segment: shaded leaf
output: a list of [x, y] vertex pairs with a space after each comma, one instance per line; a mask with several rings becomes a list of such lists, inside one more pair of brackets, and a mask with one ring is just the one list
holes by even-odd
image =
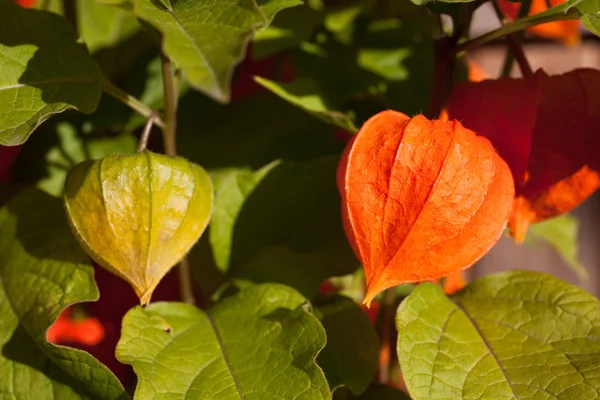
[[532, 225], [530, 231], [533, 237], [539, 240], [545, 241], [553, 247], [567, 264], [577, 275], [581, 279], [587, 279], [588, 275], [587, 271], [580, 261], [578, 254], [578, 238], [579, 222], [575, 217], [568, 215], [563, 215], [549, 220]]
[[600, 388], [600, 313], [598, 300], [583, 290], [545, 274], [523, 271], [512, 271], [484, 277], [451, 297], [446, 297], [439, 286], [427, 283], [419, 285], [400, 306], [396, 318], [398, 333], [398, 355], [406, 385], [413, 399], [481, 398], [508, 399], [541, 398], [574, 399], [595, 398]]
[[72, 122], [63, 120], [55, 124], [49, 123], [41, 128], [41, 135], [34, 136], [26, 145], [22, 153], [15, 164], [14, 175], [18, 182], [36, 186], [54, 196], [60, 196], [63, 192], [64, 183], [68, 171], [78, 163], [90, 159], [99, 159], [109, 155], [120, 154], [130, 154], [135, 152], [137, 145], [137, 140], [133, 135], [125, 134], [112, 137], [104, 137], [81, 133], [82, 128], [77, 126]]
[[323, 21], [325, 14], [310, 8], [308, 4], [288, 10], [284, 10], [273, 20], [272, 24], [257, 32], [253, 38], [252, 55], [253, 59], [262, 59], [285, 50], [293, 48], [297, 46], [311, 37], [317, 28]]
[[[252, 174], [247, 170], [242, 170], [222, 180], [215, 197], [215, 211], [212, 223], [215, 234], [211, 229], [211, 244], [222, 269], [232, 278], [260, 282], [279, 282], [295, 288], [310, 299], [317, 293], [320, 282], [331, 276], [343, 275], [353, 272], [359, 265], [343, 234], [339, 205], [340, 199], [335, 186], [335, 169], [339, 157], [333, 156], [318, 159], [309, 163], [299, 163], [284, 161]], [[228, 265], [223, 264], [229, 259]]]
[[66, 347], [52, 345], [46, 341], [46, 331], [66, 307], [74, 303], [97, 300], [98, 294], [93, 275], [93, 270], [87, 258], [75, 241], [67, 225], [61, 200], [34, 189], [21, 192], [0, 211], [0, 321], [0, 388], [2, 393], [12, 398], [56, 399], [124, 399], [128, 398], [116, 377], [104, 366], [86, 352]]
[[0, 145], [16, 145], [25, 142], [34, 130], [45, 120], [53, 115], [69, 109], [76, 109], [87, 114], [94, 112], [101, 98], [101, 75], [84, 45], [79, 43], [71, 25], [64, 18], [52, 13], [25, 9], [9, 0], [0, 0]]
[[145, 308], [135, 307], [124, 317], [123, 334], [117, 348], [117, 358], [133, 366], [139, 379], [135, 399], [150, 399], [168, 395], [180, 398], [217, 399], [257, 398], [264, 399], [329, 399], [330, 395], [323, 373], [315, 363], [315, 357], [325, 344], [325, 332], [314, 316], [304, 310], [305, 299], [293, 290], [283, 285], [255, 285], [219, 303], [206, 312], [192, 306], [180, 303], [155, 303]]
[[365, 391], [373, 379], [378, 367], [379, 351], [379, 339], [373, 325], [364, 311], [350, 298], [338, 295], [314, 307], [314, 313], [321, 322], [327, 334], [327, 345], [317, 358], [317, 362], [322, 369], [332, 390], [340, 386], [346, 386], [355, 395], [359, 395]]
[[355, 132], [358, 130], [349, 116], [341, 112], [332, 110], [326, 103], [322, 96], [320, 89], [316, 86], [316, 82], [311, 80], [305, 80], [299, 79], [290, 84], [280, 84], [261, 77], [255, 77], [256, 81], [283, 99], [303, 109], [309, 113], [325, 122], [339, 127], [350, 132]]
[[139, 31], [140, 27], [134, 14], [124, 9], [102, 4], [97, 0], [77, 0], [77, 25], [80, 33], [91, 53], [93, 53], [103, 48], [112, 47], [129, 38]]
[[[181, 99], [179, 109], [178, 132], [178, 150], [180, 154], [202, 165], [213, 172], [217, 169], [236, 167], [258, 169], [269, 163], [279, 159], [298, 161], [308, 161], [321, 156], [341, 153], [345, 143], [334, 139], [333, 135], [334, 129], [312, 117], [303, 111], [283, 101], [270, 93], [259, 93], [243, 101], [224, 106], [192, 91]], [[269, 116], [265, 117], [265, 110], [269, 110]], [[198, 126], [198, 121], [202, 121], [202, 126]]]

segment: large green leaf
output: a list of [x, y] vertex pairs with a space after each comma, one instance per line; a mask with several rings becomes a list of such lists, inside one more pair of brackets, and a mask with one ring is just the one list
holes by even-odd
[[230, 277], [257, 282], [279, 282], [293, 287], [310, 298], [316, 294], [321, 281], [331, 276], [343, 275], [353, 272], [359, 265], [348, 243], [343, 231], [339, 208], [340, 201], [335, 182], [335, 173], [339, 156], [320, 158], [310, 163], [281, 162], [253, 174], [246, 170], [237, 171], [230, 176], [222, 179], [216, 189], [215, 208], [210, 235], [213, 249], [221, 268], [228, 271]]
[[328, 382], [332, 390], [342, 385], [348, 387], [354, 395], [359, 395], [365, 391], [373, 379], [378, 367], [379, 351], [379, 339], [373, 325], [364, 311], [350, 298], [337, 295], [315, 306], [315, 314], [320, 320], [327, 334], [327, 345], [319, 355], [317, 361], [325, 373]]
[[285, 100], [327, 123], [337, 126], [349, 132], [355, 132], [358, 130], [349, 116], [340, 111], [336, 111], [328, 104], [314, 80], [305, 80], [299, 79], [290, 84], [280, 84], [259, 76], [254, 79], [260, 84]]
[[101, 96], [101, 75], [84, 44], [78, 43], [76, 35], [72, 27], [64, 18], [49, 12], [25, 9], [15, 4], [10, 0], [0, 0], [0, 145], [17, 145], [23, 143], [40, 124], [51, 116], [69, 109], [75, 109], [88, 114], [95, 111]]
[[298, 3], [279, 0], [262, 1], [263, 9], [253, 0], [209, 0], [201, 2], [193, 0], [184, 0], [162, 3], [150, 0], [131, 0], [134, 11], [139, 17], [148, 22], [161, 32], [164, 37], [163, 47], [166, 53], [174, 59], [181, 68], [192, 86], [221, 102], [228, 102], [230, 97], [231, 76], [234, 68], [243, 58], [246, 45], [256, 30], [267, 25], [271, 17], [280, 9], [289, 7]]
[[87, 258], [75, 241], [67, 224], [61, 201], [33, 188], [19, 194], [0, 211], [0, 353], [0, 393], [10, 399], [124, 399], [128, 398], [116, 377], [104, 366], [86, 352], [52, 344], [46, 342], [46, 331], [63, 309], [74, 303], [97, 300], [99, 294], [94, 281], [92, 268]]
[[528, 237], [532, 238], [536, 241], [545, 241], [555, 249], [560, 256], [577, 275], [581, 279], [586, 279], [588, 276], [587, 271], [581, 262], [578, 256], [578, 234], [579, 222], [575, 217], [568, 215], [563, 215], [543, 222], [534, 224], [529, 228]]
[[406, 384], [413, 399], [566, 399], [597, 399], [600, 389], [600, 312], [598, 300], [581, 289], [545, 274], [522, 271], [511, 271], [482, 278], [451, 297], [446, 297], [438, 285], [426, 283], [419, 285], [399, 307], [396, 319], [398, 331], [398, 356]]
[[324, 375], [315, 362], [315, 357], [325, 344], [325, 332], [315, 317], [305, 310], [305, 299], [295, 291], [282, 285], [266, 284], [250, 287], [222, 301], [206, 312], [189, 305], [178, 303], [155, 303], [145, 308], [137, 307], [128, 312], [123, 321], [122, 337], [117, 347], [118, 359], [133, 366], [139, 378], [135, 398], [140, 400], [161, 398], [220, 399], [304, 399], [308, 400], [329, 399], [330, 395]]

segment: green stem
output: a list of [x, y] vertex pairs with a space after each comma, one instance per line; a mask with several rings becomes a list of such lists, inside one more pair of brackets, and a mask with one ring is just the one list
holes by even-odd
[[[125, 104], [138, 113], [147, 118], [150, 118], [155, 112], [150, 108], [133, 96], [125, 92], [113, 84], [109, 80], [102, 76], [102, 90], [109, 95], [115, 98]], [[164, 130], [165, 125], [164, 121], [158, 116], [156, 116], [154, 122], [158, 126]]]
[[163, 129], [163, 138], [165, 150], [165, 153], [170, 156], [177, 156], [176, 145], [176, 130], [177, 116], [178, 98], [173, 77], [173, 71], [171, 61], [168, 55], [161, 51], [161, 62], [163, 83], [165, 103], [165, 126]]
[[156, 117], [156, 113], [153, 113], [148, 120], [143, 131], [139, 141], [137, 151], [140, 152], [146, 150], [148, 143], [152, 127], [154, 124]]
[[523, 18], [480, 36], [462, 43], [455, 48], [455, 53], [461, 53], [502, 37], [524, 30], [533, 26], [549, 22], [564, 20], [575, 20], [580, 18], [580, 14], [575, 8], [571, 8], [570, 4], [563, 3], [545, 11], [528, 17]]
[[[165, 104], [165, 122], [163, 130], [163, 140], [165, 153], [169, 156], [173, 157], [177, 155], [176, 142], [177, 115], [178, 99], [178, 88], [174, 80], [172, 64], [169, 56], [161, 50], [161, 65]], [[178, 265], [179, 282], [182, 301], [188, 304], [195, 304], [196, 300], [194, 295], [191, 270], [188, 258], [185, 256]]]

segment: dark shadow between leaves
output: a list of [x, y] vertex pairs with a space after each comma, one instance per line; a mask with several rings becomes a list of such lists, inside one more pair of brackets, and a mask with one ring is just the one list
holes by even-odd
[[310, 298], [317, 293], [320, 282], [327, 277], [352, 273], [359, 265], [344, 235], [340, 213], [340, 200], [335, 181], [338, 155], [319, 159], [309, 163], [298, 163], [285, 161], [273, 168], [259, 183], [244, 203], [235, 223], [233, 235], [229, 276], [249, 279], [257, 283], [276, 282], [288, 285]]

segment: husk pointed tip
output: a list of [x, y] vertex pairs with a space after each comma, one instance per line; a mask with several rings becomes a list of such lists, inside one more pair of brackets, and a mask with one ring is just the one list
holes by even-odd
[[513, 208], [508, 224], [511, 236], [513, 237], [516, 244], [521, 244], [524, 242], [526, 234], [530, 224], [534, 218], [534, 214], [530, 207], [529, 201], [521, 196], [514, 199]]

